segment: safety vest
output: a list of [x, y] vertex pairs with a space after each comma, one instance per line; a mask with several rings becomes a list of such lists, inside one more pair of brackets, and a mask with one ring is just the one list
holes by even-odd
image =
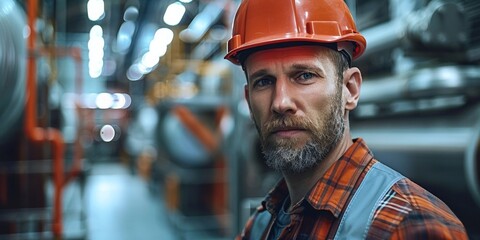
[[[334, 238], [338, 240], [343, 239], [365, 239], [374, 217], [375, 212], [381, 201], [394, 184], [399, 180], [405, 177], [401, 175], [401, 174], [379, 162], [376, 162], [368, 172], [350, 201], [344, 213]], [[257, 214], [251, 230], [250, 237], [251, 240], [257, 240], [261, 239], [271, 220], [271, 215], [268, 211], [264, 211]]]

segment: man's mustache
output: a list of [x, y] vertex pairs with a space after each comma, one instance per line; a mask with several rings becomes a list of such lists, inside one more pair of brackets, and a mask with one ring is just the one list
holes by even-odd
[[279, 131], [286, 130], [308, 130], [312, 129], [313, 123], [307, 119], [306, 118], [287, 116], [281, 116], [279, 117], [275, 117], [270, 120], [271, 121], [266, 121], [263, 126], [264, 137], [265, 136], [267, 136]]

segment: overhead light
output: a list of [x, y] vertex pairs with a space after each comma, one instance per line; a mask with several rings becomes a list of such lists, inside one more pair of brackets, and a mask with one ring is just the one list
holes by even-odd
[[167, 8], [163, 19], [165, 23], [171, 26], [176, 26], [181, 20], [186, 10], [184, 6], [180, 2], [176, 2], [171, 4], [167, 7]]
[[132, 37], [135, 31], [135, 23], [132, 21], [125, 21], [120, 27], [117, 36], [117, 49], [115, 49], [119, 52], [126, 52], [131, 45]]
[[149, 52], [153, 54], [158, 58], [162, 57], [166, 54], [167, 50], [167, 46], [162, 44], [158, 44], [157, 42], [153, 41], [152, 40], [149, 46]]
[[111, 142], [115, 137], [116, 133], [115, 129], [112, 125], [106, 124], [108, 125], [104, 125], [100, 130], [100, 135], [101, 139], [105, 142]]
[[125, 10], [124, 15], [123, 17], [124, 21], [136, 21], [137, 18], [139, 14], [139, 12], [138, 8], [134, 6], [130, 6]]
[[145, 53], [142, 58], [140, 63], [148, 69], [152, 69], [157, 63], [158, 65], [159, 60], [159, 56], [156, 55], [156, 54], [149, 51], [150, 52]]
[[114, 104], [114, 100], [112, 95], [108, 93], [101, 93], [96, 96], [96, 104], [97, 108], [102, 109], [106, 109], [110, 108]]
[[87, 4], [87, 12], [88, 18], [92, 21], [97, 21], [103, 19], [104, 15], [105, 17], [104, 6], [104, 1], [102, 0], [89, 0]]
[[89, 69], [89, 74], [91, 78], [97, 78], [101, 76], [103, 68], [104, 46], [105, 44], [103, 36], [103, 31], [102, 27], [98, 25], [94, 25], [91, 29], [89, 35], [88, 47], [89, 65], [88, 63]]
[[156, 31], [154, 36], [154, 40], [159, 42], [159, 43], [164, 45], [168, 45], [172, 42], [174, 35], [173, 31], [171, 29], [165, 28], [161, 28]]
[[216, 1], [208, 4], [200, 13], [196, 15], [187, 28], [182, 31], [179, 36], [182, 41], [189, 42], [195, 42], [199, 41], [217, 20], [221, 15], [224, 10], [226, 4], [225, 1], [219, 2], [221, 1]]
[[98, 25], [95, 25], [91, 28], [90, 33], [90, 38], [101, 37], [103, 37], [103, 31], [102, 27]]
[[129, 80], [132, 81], [136, 81], [142, 79], [144, 75], [143, 74], [139, 68], [140, 66], [138, 65], [141, 65], [137, 63], [132, 65], [131, 65], [127, 71], [126, 75]]
[[131, 98], [128, 94], [120, 93], [113, 93], [112, 95], [114, 99], [114, 102], [111, 108], [114, 109], [125, 109], [129, 107], [131, 103]]

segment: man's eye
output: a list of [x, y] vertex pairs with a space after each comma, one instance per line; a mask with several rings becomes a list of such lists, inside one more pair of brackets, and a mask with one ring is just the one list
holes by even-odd
[[255, 88], [259, 88], [267, 86], [273, 84], [273, 80], [268, 78], [262, 78], [264, 79], [259, 79], [254, 82], [254, 86]]
[[299, 74], [297, 78], [300, 80], [304, 81], [309, 80], [315, 77], [315, 74], [314, 74], [310, 72], [304, 72], [300, 74]]

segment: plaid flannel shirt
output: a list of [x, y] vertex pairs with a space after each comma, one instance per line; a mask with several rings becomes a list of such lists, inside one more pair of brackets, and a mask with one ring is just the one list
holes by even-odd
[[[356, 139], [353, 144], [338, 161], [333, 164], [305, 197], [291, 212], [291, 223], [282, 230], [279, 239], [333, 239], [337, 230], [342, 214], [348, 205], [350, 199], [371, 167], [376, 161], [365, 143], [362, 139]], [[394, 184], [382, 200], [375, 212], [373, 220], [366, 239], [468, 239], [465, 228], [461, 222], [448, 207], [445, 203], [407, 178], [403, 178]], [[250, 232], [256, 216], [260, 211], [270, 211], [273, 220], [288, 194], [288, 190], [284, 178], [269, 193], [257, 210], [248, 221], [241, 235], [236, 239], [250, 239]], [[268, 228], [262, 238], [267, 239]], [[271, 227], [272, 223], [266, 228]]]

